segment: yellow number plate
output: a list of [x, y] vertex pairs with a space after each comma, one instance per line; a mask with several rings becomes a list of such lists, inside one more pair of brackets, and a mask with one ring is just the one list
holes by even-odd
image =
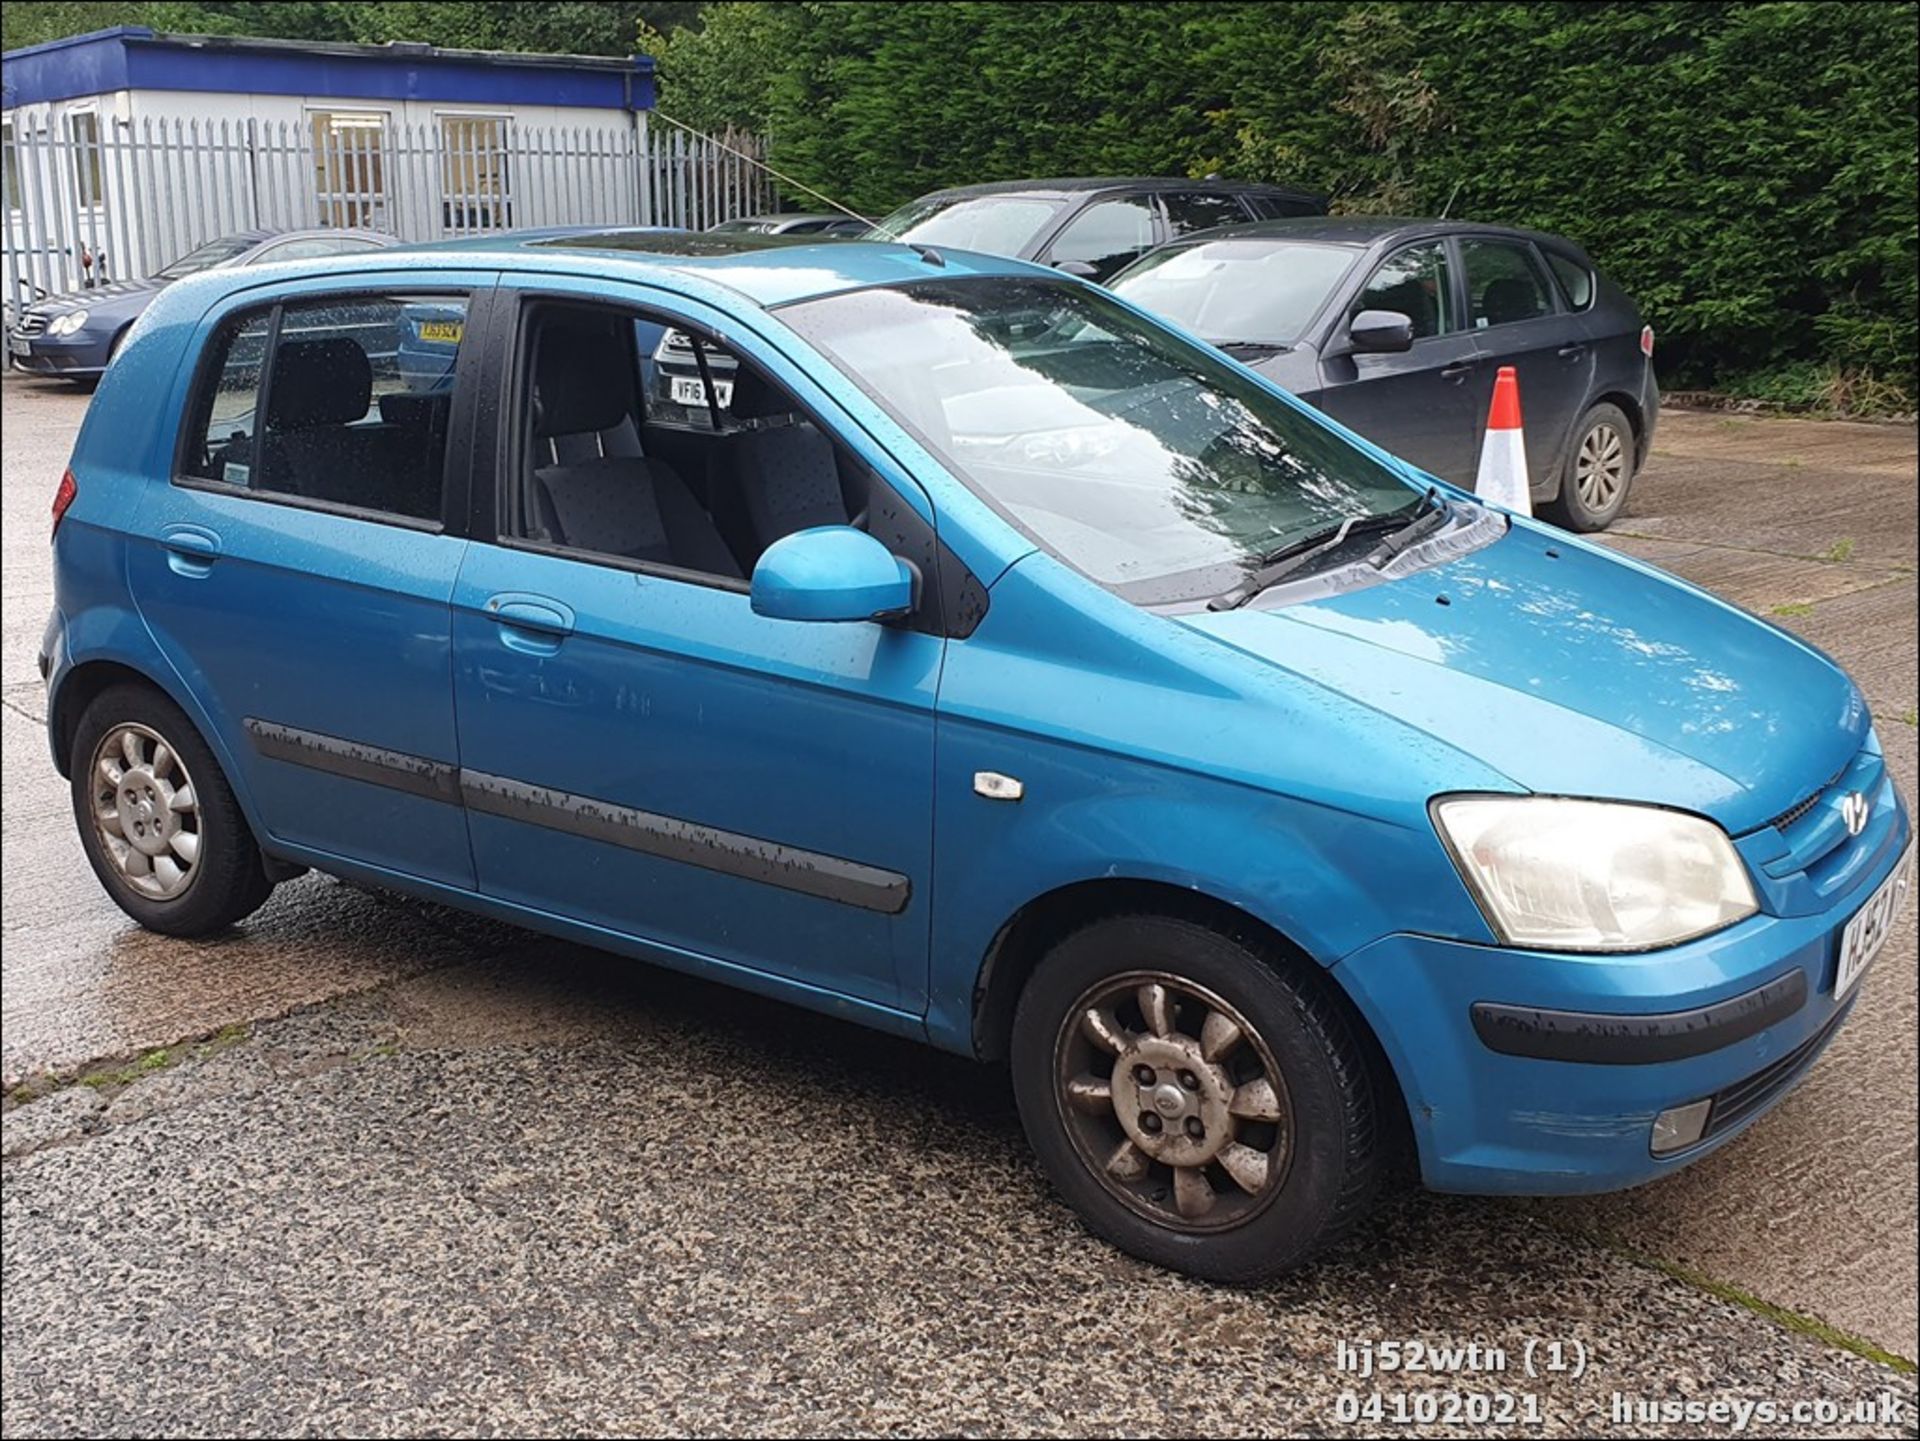
[[424, 342], [438, 342], [456, 345], [460, 343], [463, 333], [463, 323], [446, 321], [426, 321], [419, 324], [419, 338]]

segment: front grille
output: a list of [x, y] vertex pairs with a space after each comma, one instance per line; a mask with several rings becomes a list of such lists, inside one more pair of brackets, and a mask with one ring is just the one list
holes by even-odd
[[1795, 1048], [1748, 1077], [1732, 1084], [1712, 1096], [1709, 1117], [1702, 1139], [1709, 1138], [1734, 1126], [1765, 1107], [1800, 1077], [1851, 1009], [1850, 1005], [1833, 1017], [1815, 1034]]
[[1846, 773], [1847, 767], [1843, 768], [1804, 799], [1774, 818], [1769, 824], [1775, 828], [1784, 832], [1814, 809], [1823, 797]]
[[22, 317], [15, 333], [22, 336], [29, 337], [43, 333], [48, 325], [48, 316], [31, 312]]

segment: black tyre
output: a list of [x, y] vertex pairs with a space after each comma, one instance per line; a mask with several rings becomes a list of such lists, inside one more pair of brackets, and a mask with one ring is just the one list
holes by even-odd
[[1056, 1187], [1095, 1232], [1138, 1258], [1203, 1278], [1232, 1283], [1255, 1283], [1296, 1268], [1339, 1239], [1368, 1209], [1388, 1160], [1378, 1101], [1360, 1041], [1321, 977], [1303, 972], [1255, 939], [1230, 936], [1189, 920], [1151, 914], [1125, 914], [1097, 920], [1061, 941], [1039, 964], [1018, 1002], [1011, 1047], [1014, 1087], [1026, 1134]]
[[1568, 530], [1584, 533], [1606, 529], [1623, 510], [1636, 471], [1637, 437], [1630, 421], [1617, 406], [1602, 402], [1588, 409], [1576, 428], [1563, 466], [1559, 494], [1541, 508], [1546, 518]]
[[89, 862], [112, 899], [141, 926], [173, 936], [203, 936], [222, 931], [260, 907], [272, 889], [253, 835], [229, 785], [199, 733], [175, 703], [153, 688], [127, 683], [107, 688], [86, 707], [76, 728], [70, 755], [71, 793], [75, 817]]

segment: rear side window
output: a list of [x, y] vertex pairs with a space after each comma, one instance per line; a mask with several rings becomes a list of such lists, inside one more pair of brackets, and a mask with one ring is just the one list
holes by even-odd
[[1517, 243], [1469, 238], [1460, 243], [1474, 327], [1483, 328], [1522, 321], [1553, 314], [1556, 309], [1545, 278], [1529, 247]]
[[416, 297], [356, 295], [290, 304], [235, 316], [217, 333], [188, 424], [182, 475], [268, 497], [423, 521], [440, 519], [448, 416], [466, 317], [467, 297], [446, 295]]
[[1594, 284], [1592, 272], [1573, 258], [1547, 249], [1545, 253], [1549, 265], [1560, 284], [1572, 309], [1577, 311], [1587, 309], [1592, 303], [1594, 295]]

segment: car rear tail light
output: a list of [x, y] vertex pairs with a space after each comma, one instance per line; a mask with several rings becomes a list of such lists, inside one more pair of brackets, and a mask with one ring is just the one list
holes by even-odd
[[71, 470], [64, 471], [60, 479], [52, 505], [52, 533], [56, 534], [61, 521], [67, 511], [77, 496], [77, 484]]
[[1643, 355], [1649, 359], [1653, 355], [1655, 338], [1653, 329], [1649, 324], [1641, 329], [1639, 340], [1639, 346]]

